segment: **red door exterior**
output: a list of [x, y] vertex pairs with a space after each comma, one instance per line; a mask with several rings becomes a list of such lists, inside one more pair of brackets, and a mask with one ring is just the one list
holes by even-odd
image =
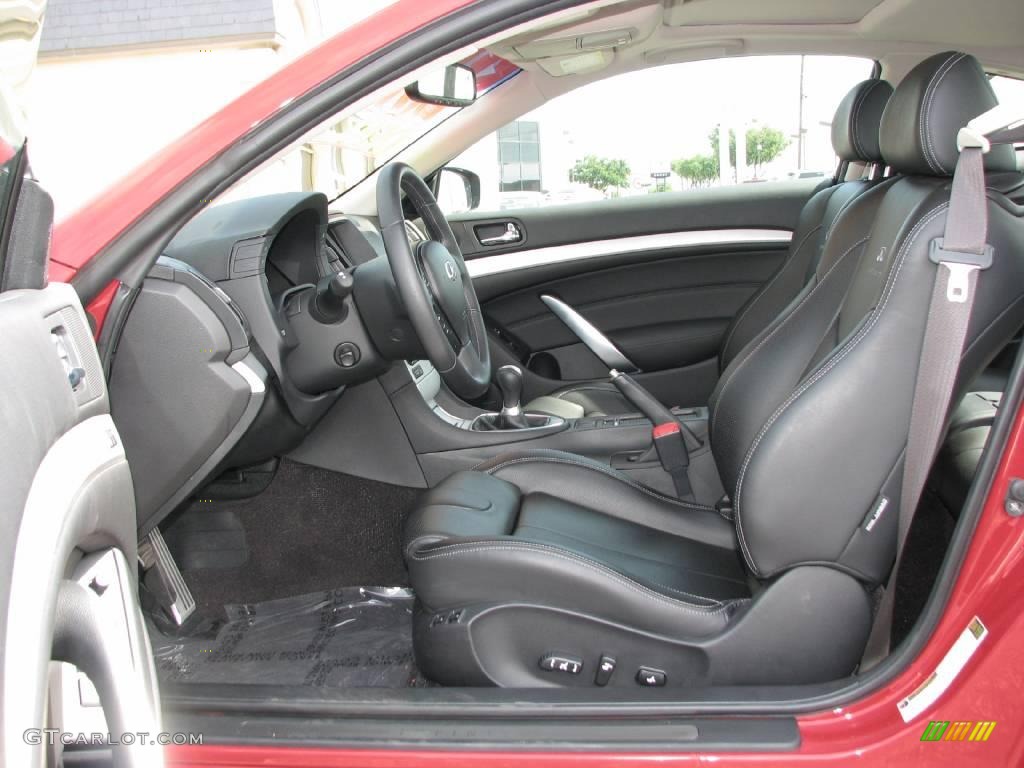
[[[945, 615], [921, 656], [886, 688], [849, 707], [798, 717], [801, 745], [795, 753], [715, 754], [716, 764], [809, 765], [832, 763], [872, 766], [935, 765], [1016, 765], [1022, 763], [1024, 714], [1024, 619], [1019, 596], [1024, 585], [1024, 519], [1010, 517], [1002, 508], [1010, 478], [1024, 476], [1024, 412], [1018, 413], [1012, 437]], [[54, 232], [50, 278], [68, 281], [77, 270], [192, 173], [246, 133], [256, 123], [270, 118], [284, 103], [409, 32], [469, 4], [470, 0], [402, 0], [321, 45], [225, 108], [150, 160], [146, 165], [63, 222]], [[500, 766], [610, 766], [683, 765], [709, 760], [693, 754], [569, 753], [310, 749], [299, 747], [206, 745], [199, 747], [170, 747], [167, 761], [173, 766], [408, 766], [496, 768]], [[974, 617], [980, 617], [989, 633], [938, 702], [905, 724], [896, 706], [927, 679]], [[994, 722], [986, 741], [956, 740], [921, 741], [931, 720], [958, 722]], [[89, 307], [100, 325], [114, 291], [112, 286]]]

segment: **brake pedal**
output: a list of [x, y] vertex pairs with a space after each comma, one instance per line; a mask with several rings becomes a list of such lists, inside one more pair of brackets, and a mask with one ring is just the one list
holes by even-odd
[[194, 598], [185, 581], [159, 530], [155, 527], [138, 546], [138, 557], [143, 569], [146, 586], [153, 592], [161, 606], [178, 627], [182, 626], [195, 610], [196, 604]]

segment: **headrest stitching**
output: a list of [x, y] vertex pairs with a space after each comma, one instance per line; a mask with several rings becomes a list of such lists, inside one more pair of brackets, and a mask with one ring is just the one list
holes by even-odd
[[[932, 106], [937, 92], [942, 81], [962, 60], [966, 59], [967, 54], [960, 54], [955, 61], [951, 63], [935, 84], [927, 105], [928, 115], [926, 119], [929, 124]], [[929, 149], [935, 158], [936, 162], [942, 169], [945, 173], [951, 173], [953, 169], [946, 169], [939, 160], [939, 158], [934, 146], [932, 133], [929, 126], [927, 132]]]
[[861, 108], [880, 81], [876, 79], [866, 88], [859, 94], [852, 111], [852, 116], [850, 130], [855, 150], [858, 152], [861, 160], [867, 161], [867, 153], [860, 139], [861, 138], [857, 127]]
[[956, 53], [951, 55], [936, 71], [929, 82], [925, 95], [920, 117], [922, 150], [926, 160], [932, 170], [944, 174], [949, 172], [942, 164], [935, 149], [933, 139], [930, 130], [930, 114], [939, 86], [946, 76], [967, 54]]

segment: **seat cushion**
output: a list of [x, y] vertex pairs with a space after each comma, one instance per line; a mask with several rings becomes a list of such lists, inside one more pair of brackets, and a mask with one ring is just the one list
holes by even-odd
[[[514, 536], [522, 540], [554, 545], [590, 558], [653, 588], [704, 603], [744, 598], [750, 596], [745, 574], [737, 551], [699, 543], [624, 519], [604, 514], [567, 500], [541, 493], [532, 493], [523, 498]], [[710, 514], [705, 512], [691, 512], [688, 514]]]
[[436, 611], [478, 604], [524, 602], [586, 613], [645, 631], [679, 637], [703, 637], [722, 630], [734, 612], [751, 597], [732, 525], [714, 510], [665, 497], [596, 462], [553, 450], [495, 460], [478, 471], [456, 472], [429, 493], [407, 523], [406, 557], [417, 596], [425, 610]]

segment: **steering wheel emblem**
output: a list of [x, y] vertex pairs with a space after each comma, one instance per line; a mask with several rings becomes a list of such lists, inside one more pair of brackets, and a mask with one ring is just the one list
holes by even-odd
[[456, 280], [456, 275], [457, 275], [455, 263], [451, 260], [447, 260], [444, 265], [445, 273], [449, 280], [454, 281]]

